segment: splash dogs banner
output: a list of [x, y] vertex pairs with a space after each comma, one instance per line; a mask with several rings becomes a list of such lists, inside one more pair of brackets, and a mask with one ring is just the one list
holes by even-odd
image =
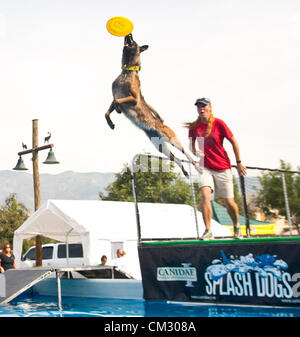
[[170, 244], [164, 245], [142, 245], [139, 249], [145, 299], [154, 300], [175, 300], [204, 302], [208, 303], [283, 306], [300, 306], [300, 241], [286, 241], [275, 242], [266, 240], [265, 242], [222, 243], [181, 244], [174, 245]]

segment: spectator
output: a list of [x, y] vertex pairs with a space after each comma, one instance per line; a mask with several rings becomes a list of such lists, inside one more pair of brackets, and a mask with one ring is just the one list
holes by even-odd
[[12, 254], [10, 246], [7, 242], [6, 244], [4, 244], [2, 251], [0, 255], [0, 272], [3, 273], [7, 270], [10, 269], [16, 269], [15, 258], [16, 257]]
[[118, 249], [116, 253], [117, 254], [117, 258], [120, 258], [125, 256], [126, 254], [126, 252], [122, 249]]
[[115, 264], [118, 269], [124, 272], [128, 272], [128, 262], [125, 256], [126, 254], [126, 252], [122, 249], [118, 249], [116, 253], [117, 257], [115, 260]]
[[105, 266], [107, 262], [107, 256], [105, 255], [104, 254], [101, 258], [101, 264], [98, 265], [100, 266]]

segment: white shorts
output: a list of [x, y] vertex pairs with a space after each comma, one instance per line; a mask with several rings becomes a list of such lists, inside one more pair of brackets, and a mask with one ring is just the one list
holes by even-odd
[[215, 197], [228, 198], [234, 198], [234, 192], [233, 177], [232, 173], [230, 169], [223, 171], [215, 171], [208, 169], [204, 168], [203, 173], [200, 178], [200, 189], [203, 187], [207, 186], [211, 188], [215, 195]]

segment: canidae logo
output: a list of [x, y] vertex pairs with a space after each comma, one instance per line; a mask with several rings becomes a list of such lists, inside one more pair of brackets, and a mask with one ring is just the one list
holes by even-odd
[[191, 263], [182, 263], [180, 264], [184, 267], [158, 267], [157, 270], [157, 280], [160, 281], [186, 281], [186, 287], [193, 287], [193, 286], [192, 282], [196, 282], [197, 280], [197, 275], [196, 268], [194, 267], [190, 267]]

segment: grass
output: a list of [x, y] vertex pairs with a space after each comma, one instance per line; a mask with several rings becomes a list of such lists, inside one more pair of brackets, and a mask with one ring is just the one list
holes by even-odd
[[144, 246], [148, 246], [169, 245], [179, 245], [198, 244], [202, 245], [203, 244], [240, 244], [249, 243], [284, 242], [295, 242], [300, 241], [300, 236], [296, 236], [292, 237], [260, 237], [258, 238], [254, 237], [241, 239], [243, 240], [229, 238], [227, 239], [221, 238], [223, 239], [206, 240], [208, 241], [200, 240], [166, 240], [154, 241], [142, 242], [143, 247]]

